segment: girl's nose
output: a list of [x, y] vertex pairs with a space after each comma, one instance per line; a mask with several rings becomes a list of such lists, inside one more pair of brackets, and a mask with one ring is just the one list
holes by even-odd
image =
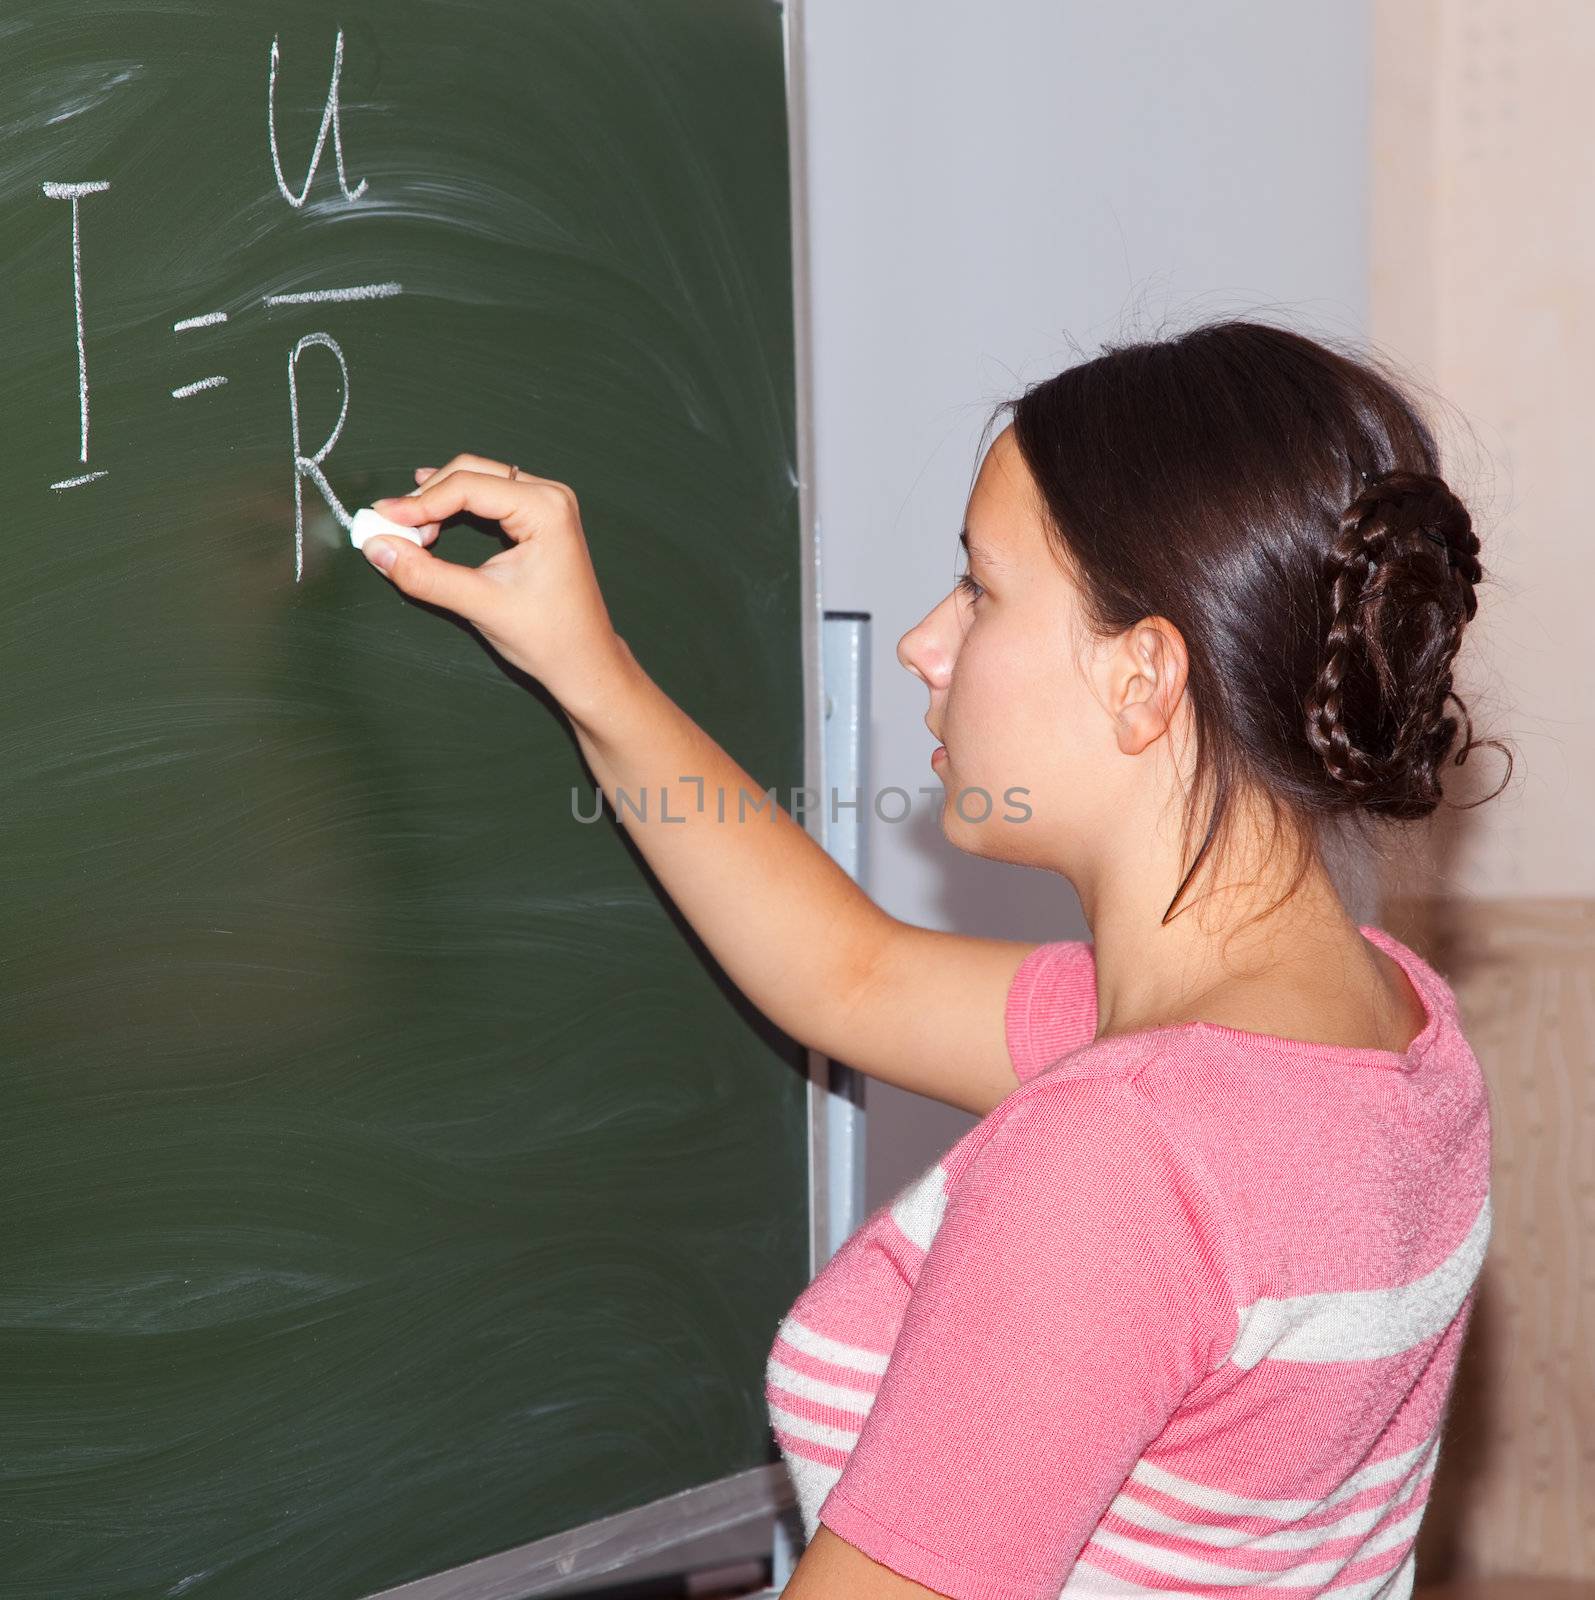
[[951, 594], [899, 639], [897, 658], [902, 666], [933, 688], [944, 687], [948, 680], [956, 653], [957, 632], [954, 614], [955, 595]]

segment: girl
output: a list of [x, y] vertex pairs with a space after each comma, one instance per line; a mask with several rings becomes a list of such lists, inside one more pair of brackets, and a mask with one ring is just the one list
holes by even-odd
[[[1325, 829], [1342, 819], [1416, 820], [1434, 811], [1457, 732], [1451, 670], [1482, 574], [1468, 511], [1443, 481], [1432, 434], [1398, 384], [1369, 363], [1285, 330], [1236, 320], [1110, 351], [1027, 389], [984, 458], [966, 510], [964, 576], [899, 642], [899, 661], [926, 684], [934, 766], [951, 798], [982, 789], [996, 804], [944, 804], [942, 830], [959, 849], [1060, 873], [1076, 889], [1092, 939], [1028, 945], [905, 926], [877, 907], [793, 820], [735, 805], [761, 787], [659, 690], [609, 623], [570, 488], [493, 461], [462, 456], [377, 510], [423, 532], [424, 547], [376, 538], [364, 550], [407, 595], [454, 610], [558, 697], [605, 792], [669, 789], [672, 824], [626, 822], [650, 864], [732, 979], [788, 1034], [863, 1071], [978, 1114], [977, 1125], [847, 1241], [782, 1319], [766, 1366], [769, 1415], [797, 1492], [808, 1543], [785, 1593], [794, 1600], [1169, 1595], [1403, 1600], [1413, 1588], [1414, 1549], [1490, 1227], [1490, 1133], [1484, 1086], [1446, 981], [1401, 941], [1348, 915], [1323, 864]], [[513, 545], [472, 570], [429, 553], [440, 521], [464, 510], [499, 520]]]

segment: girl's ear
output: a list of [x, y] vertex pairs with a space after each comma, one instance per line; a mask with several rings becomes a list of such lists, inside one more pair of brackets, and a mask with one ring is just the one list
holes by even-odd
[[1126, 754], [1137, 754], [1169, 730], [1185, 688], [1188, 660], [1182, 637], [1166, 617], [1148, 617], [1125, 632], [1113, 650], [1109, 664], [1109, 708], [1115, 716], [1115, 736], [1119, 749]]

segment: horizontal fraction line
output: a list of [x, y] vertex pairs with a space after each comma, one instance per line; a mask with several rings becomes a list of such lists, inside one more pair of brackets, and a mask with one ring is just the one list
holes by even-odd
[[61, 480], [49, 485], [53, 489], [60, 490], [82, 485], [107, 475], [109, 469], [102, 469], [75, 477]]
[[386, 282], [331, 289], [269, 295], [262, 296], [265, 305], [297, 304], [332, 301], [350, 301], [391, 297], [402, 293], [402, 285], [397, 282]]
[[224, 310], [210, 313], [180, 320], [173, 324], [173, 331], [177, 332], [226, 322], [229, 316]]

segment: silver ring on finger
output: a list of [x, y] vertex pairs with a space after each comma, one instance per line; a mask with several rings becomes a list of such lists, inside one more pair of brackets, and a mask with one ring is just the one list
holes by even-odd
[[518, 479], [519, 470], [518, 466], [511, 464], [509, 476], [512, 481]]

